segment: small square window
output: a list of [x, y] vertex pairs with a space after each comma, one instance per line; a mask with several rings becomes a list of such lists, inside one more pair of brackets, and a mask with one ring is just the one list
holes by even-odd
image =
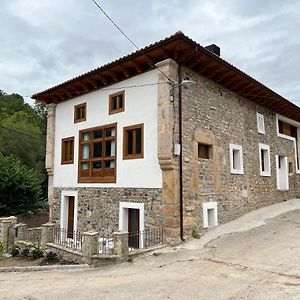
[[260, 113], [257, 113], [257, 124], [258, 132], [262, 134], [265, 134], [265, 128], [264, 119], [264, 115]]
[[212, 146], [207, 144], [198, 143], [198, 158], [203, 159], [212, 159]]
[[230, 173], [235, 174], [244, 174], [243, 165], [243, 155], [242, 146], [233, 144], [230, 144]]
[[218, 213], [217, 202], [205, 202], [207, 203], [202, 203], [203, 217], [203, 227], [206, 228], [213, 227], [218, 225]]
[[86, 121], [86, 103], [81, 103], [83, 104], [76, 105], [74, 108], [74, 123], [83, 122], [81, 121]]
[[66, 138], [62, 139], [61, 160], [61, 164], [73, 164], [74, 160], [74, 137], [68, 137], [70, 138]]
[[113, 114], [118, 113], [124, 111], [125, 105], [125, 91], [120, 91], [122, 92], [119, 92], [109, 95], [109, 114]]
[[271, 176], [270, 156], [270, 149], [268, 145], [260, 144], [259, 145], [259, 153], [260, 171], [260, 175], [263, 176]]

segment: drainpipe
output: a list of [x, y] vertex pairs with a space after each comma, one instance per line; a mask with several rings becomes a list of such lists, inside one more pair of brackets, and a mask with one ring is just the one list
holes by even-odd
[[[178, 86], [179, 103], [178, 106], [179, 127], [179, 143], [180, 147], [179, 166], [179, 175], [180, 195], [180, 237], [182, 241], [185, 241], [183, 234], [183, 167], [182, 163], [183, 159], [182, 151], [183, 153], [182, 136], [182, 85], [180, 84]], [[178, 64], [178, 82], [181, 83], [182, 82], [181, 69], [181, 64]]]

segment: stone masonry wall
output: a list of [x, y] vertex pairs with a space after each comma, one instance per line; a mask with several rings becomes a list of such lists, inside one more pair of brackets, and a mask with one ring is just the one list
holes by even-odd
[[[275, 155], [285, 155], [295, 165], [294, 142], [276, 136], [276, 116], [275, 112], [248, 100], [201, 76], [183, 68], [183, 79], [189, 78], [197, 83], [193, 88], [183, 89], [183, 170], [184, 192], [184, 222], [185, 234], [189, 236], [193, 226], [203, 231], [203, 221], [202, 202], [218, 201], [218, 219], [220, 224], [236, 218], [249, 211], [294, 197], [299, 186], [300, 176], [295, 174], [289, 176], [289, 191], [278, 191], [276, 184], [276, 170]], [[244, 175], [230, 174], [229, 149], [229, 143], [243, 145]], [[271, 177], [259, 176], [259, 143], [270, 145], [271, 165]], [[213, 158], [208, 160], [204, 159], [198, 159], [198, 142], [209, 144], [213, 146]], [[265, 122], [265, 134], [258, 133], [256, 116], [257, 112], [263, 113]]]
[[61, 196], [61, 190], [78, 191], [78, 212], [77, 225], [80, 232], [92, 230], [101, 232], [107, 234], [115, 230], [118, 230], [119, 222], [119, 202], [129, 202], [144, 203], [145, 221], [145, 226], [162, 226], [162, 222], [159, 211], [161, 209], [162, 199], [162, 190], [158, 188], [149, 189], [135, 188], [89, 188], [86, 187], [82, 188], [67, 189], [63, 188], [54, 188], [54, 202], [53, 207], [52, 222], [58, 225], [60, 224]]

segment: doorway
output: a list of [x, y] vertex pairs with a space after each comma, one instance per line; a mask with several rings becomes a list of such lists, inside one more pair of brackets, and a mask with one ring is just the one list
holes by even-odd
[[140, 249], [144, 247], [143, 234], [141, 234], [144, 230], [144, 203], [120, 202], [119, 205], [119, 230], [121, 231], [128, 232], [128, 244], [130, 248], [138, 248]]
[[282, 156], [278, 155], [276, 157], [276, 161], [277, 179], [277, 189], [280, 190], [288, 190], [289, 188], [289, 181], [288, 172], [289, 174], [288, 165], [288, 160], [286, 156]]
[[128, 208], [128, 245], [129, 247], [139, 249], [140, 232], [139, 219], [139, 209]]
[[75, 197], [73, 196], [69, 196], [68, 199], [68, 211], [67, 228], [67, 238], [73, 238], [74, 230], [74, 215], [75, 209], [74, 211]]
[[62, 191], [61, 198], [61, 216], [60, 225], [61, 229], [65, 232], [63, 234], [64, 238], [74, 239], [74, 234], [77, 230], [77, 207], [78, 203], [77, 198], [77, 191]]

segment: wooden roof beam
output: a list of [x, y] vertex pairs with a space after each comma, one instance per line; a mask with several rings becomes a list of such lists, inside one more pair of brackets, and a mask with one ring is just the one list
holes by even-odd
[[92, 86], [92, 87], [96, 89], [99, 88], [99, 85], [97, 81], [91, 78], [89, 78], [85, 80]]
[[183, 55], [182, 54], [179, 60], [179, 63], [183, 63], [185, 64], [194, 57], [194, 56], [198, 51], [198, 47], [194, 48], [193, 48], [188, 51], [185, 51]]
[[129, 71], [129, 69], [124, 67], [125, 66], [119, 66], [119, 68], [124, 76], [127, 78], [130, 76]]
[[94, 75], [94, 78], [97, 78], [95, 79], [100, 80], [103, 85], [108, 85], [108, 81], [106, 77], [105, 77], [101, 75], [98, 74]]
[[196, 67], [201, 63], [203, 62], [205, 65], [208, 61], [209, 63], [209, 60], [202, 57], [201, 57], [197, 59], [191, 64], [188, 64], [187, 66], [192, 69]]
[[140, 64], [139, 64], [135, 61], [133, 61], [131, 62], [133, 66], [137, 73], [142, 73], [142, 69]]
[[163, 56], [163, 59], [166, 59], [170, 57], [171, 56], [169, 52], [169, 50], [168, 52], [165, 48], [161, 47], [163, 48], [160, 48], [160, 50]]
[[115, 73], [111, 71], [107, 71], [106, 73], [111, 77], [114, 82], [118, 82], [118, 78], [116, 74]]

